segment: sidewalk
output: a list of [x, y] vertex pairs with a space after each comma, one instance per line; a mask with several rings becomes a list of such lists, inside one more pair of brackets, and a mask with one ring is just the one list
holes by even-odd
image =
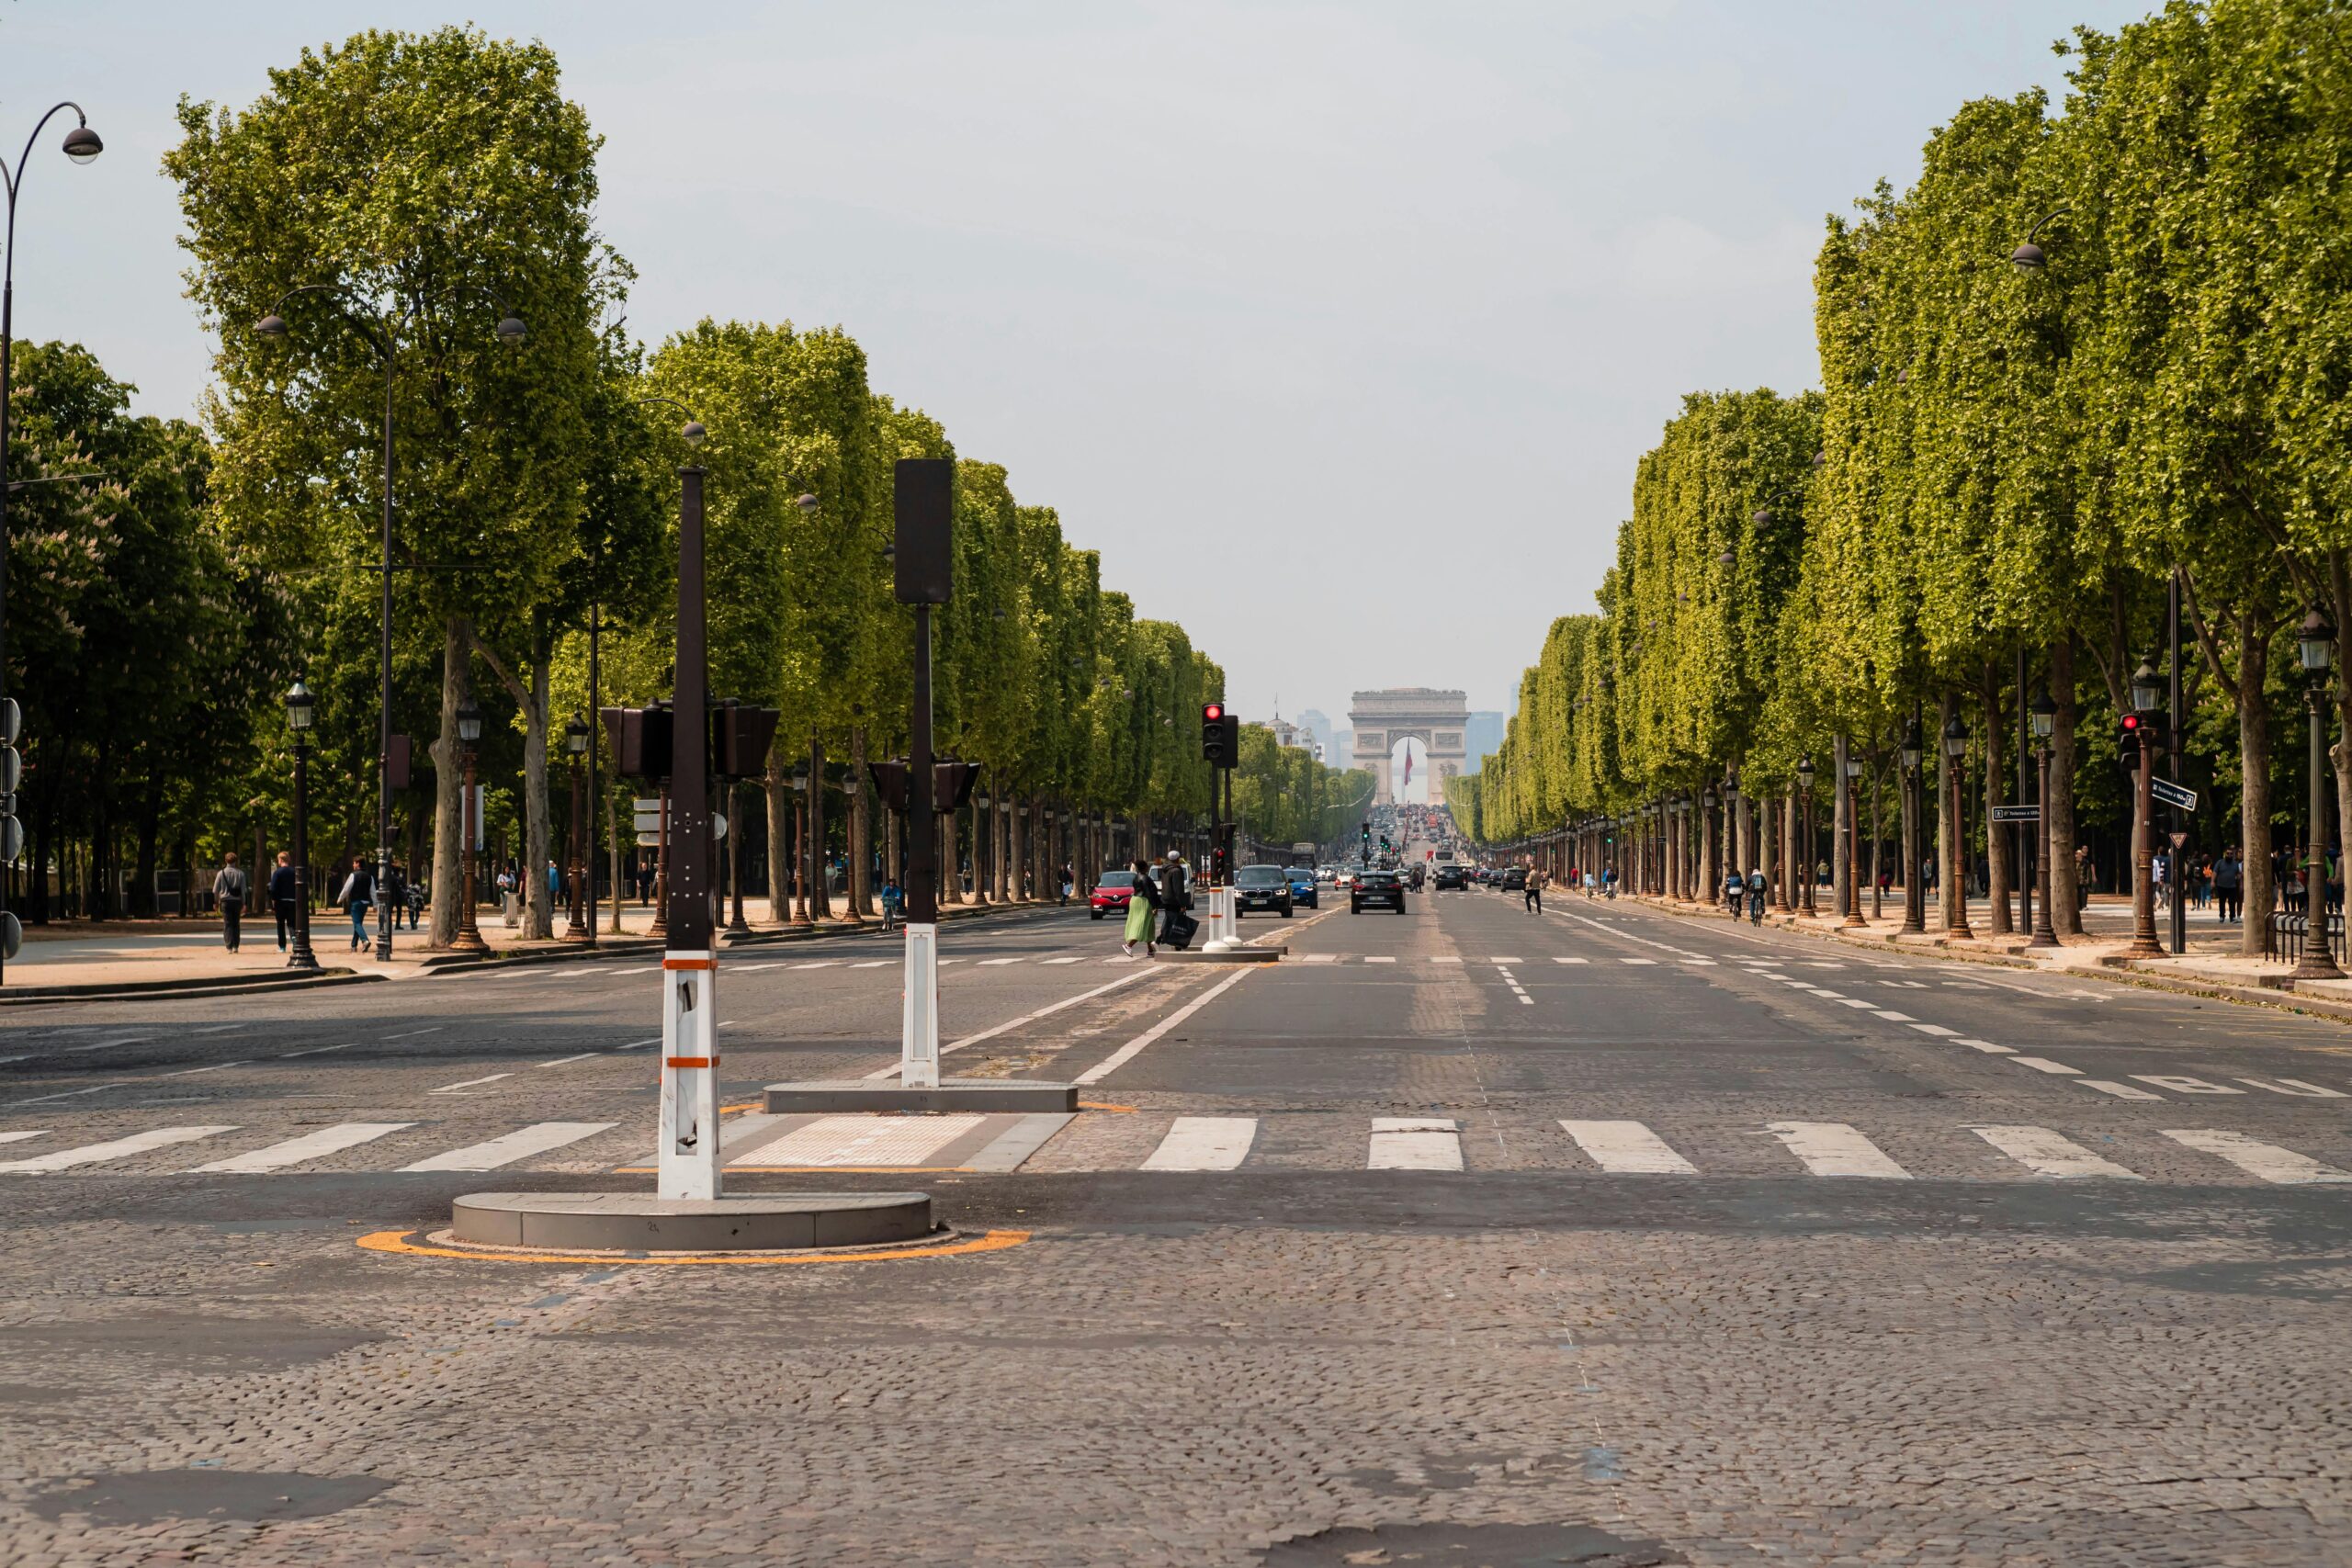
[[[8, 964], [0, 1001], [168, 996], [187, 991], [244, 990], [410, 978], [481, 961], [425, 947], [425, 929], [396, 931], [392, 962], [380, 965], [374, 959], [372, 920], [366, 950], [351, 950], [349, 919], [338, 911], [316, 911], [311, 922], [311, 945], [323, 976], [289, 974], [269, 915], [244, 919], [239, 953], [225, 952], [218, 917], [60, 921], [27, 927], [20, 956]], [[573, 942], [526, 940], [520, 927], [507, 928], [494, 905], [477, 912], [477, 923], [493, 959], [557, 962], [599, 950], [650, 951], [652, 908], [630, 902], [623, 906], [619, 932], [611, 929], [609, 905], [599, 915], [598, 950]], [[826, 922], [796, 928], [774, 919], [767, 898], [745, 899], [744, 913], [754, 932], [752, 942], [805, 940], [863, 929], [879, 931], [878, 914], [858, 926], [846, 922], [847, 897], [835, 896]], [[942, 919], [964, 919], [1000, 907], [967, 904], [944, 906]], [[1051, 900], [1003, 908], [1051, 908]], [[560, 910], [555, 924], [560, 934], [568, 923]]]
[[[1921, 949], [1956, 959], [2117, 979], [2123, 978], [2165, 988], [2278, 1006], [2352, 1021], [2352, 980], [2295, 982], [2290, 964], [2239, 956], [2240, 927], [2216, 921], [2211, 907], [2188, 910], [2185, 952], [2177, 957], [2128, 959], [2133, 919], [2131, 898], [2120, 895], [2095, 895], [2083, 913], [2084, 935], [2064, 937], [2058, 948], [2031, 948], [2029, 931], [1996, 935], [1990, 931], [1990, 908], [1981, 897], [1970, 902], [1971, 937], [1947, 938], [1934, 897], [1929, 897], [1925, 932], [1901, 934], [1903, 902], [1899, 888], [1888, 892], [1883, 919], [1867, 919], [1871, 904], [1867, 891], [1861, 903], [1866, 919], [1860, 926], [1843, 925], [1833, 913], [1829, 888], [1816, 888], [1815, 915], [1764, 915], [1768, 925], [1862, 946]], [[1721, 905], [1701, 905], [1638, 895], [1645, 905], [1692, 917], [1728, 919]], [[2159, 908], [2155, 920], [2160, 942], [2169, 943], [2169, 913]]]

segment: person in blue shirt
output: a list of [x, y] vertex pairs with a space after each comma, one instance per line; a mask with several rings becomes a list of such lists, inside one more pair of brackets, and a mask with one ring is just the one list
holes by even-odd
[[903, 902], [903, 892], [894, 876], [886, 882], [880, 896], [884, 918], [885, 931], [896, 930]]

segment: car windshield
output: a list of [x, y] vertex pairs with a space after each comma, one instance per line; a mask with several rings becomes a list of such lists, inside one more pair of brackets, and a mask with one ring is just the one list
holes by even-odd
[[1135, 874], [1129, 871], [1111, 871], [1103, 873], [1097, 886], [1113, 888], [1131, 888], [1135, 881]]
[[1281, 868], [1264, 865], [1252, 865], [1240, 868], [1237, 877], [1237, 884], [1246, 886], [1270, 886], [1286, 883], [1288, 876]]

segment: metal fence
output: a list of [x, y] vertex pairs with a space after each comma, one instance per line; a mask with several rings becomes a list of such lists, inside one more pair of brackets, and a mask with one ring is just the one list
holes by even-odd
[[[2272, 914], [2266, 935], [2265, 956], [2278, 962], [2300, 964], [2310, 937], [2310, 919], [2303, 913], [2280, 912]], [[2321, 937], [2331, 959], [2341, 963], [2346, 956], [2344, 915], [2340, 912], [2323, 916], [2320, 926]]]

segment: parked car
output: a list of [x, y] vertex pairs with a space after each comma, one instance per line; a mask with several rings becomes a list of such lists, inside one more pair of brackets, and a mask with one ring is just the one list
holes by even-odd
[[1104, 872], [1090, 897], [1090, 918], [1098, 920], [1113, 912], [1124, 917], [1128, 908], [1135, 883], [1135, 874], [1131, 871], [1114, 870]]
[[1289, 873], [1294, 906], [1303, 906], [1312, 908], [1319, 908], [1319, 887], [1317, 874], [1312, 867], [1294, 867]]
[[1402, 874], [1395, 870], [1369, 869], [1360, 874], [1351, 890], [1351, 912], [1358, 915], [1369, 905], [1389, 908], [1400, 914], [1407, 912], [1405, 886]]
[[1253, 909], [1277, 911], [1284, 918], [1292, 917], [1294, 901], [1290, 875], [1284, 868], [1270, 864], [1255, 864], [1241, 867], [1234, 876], [1235, 917]]

